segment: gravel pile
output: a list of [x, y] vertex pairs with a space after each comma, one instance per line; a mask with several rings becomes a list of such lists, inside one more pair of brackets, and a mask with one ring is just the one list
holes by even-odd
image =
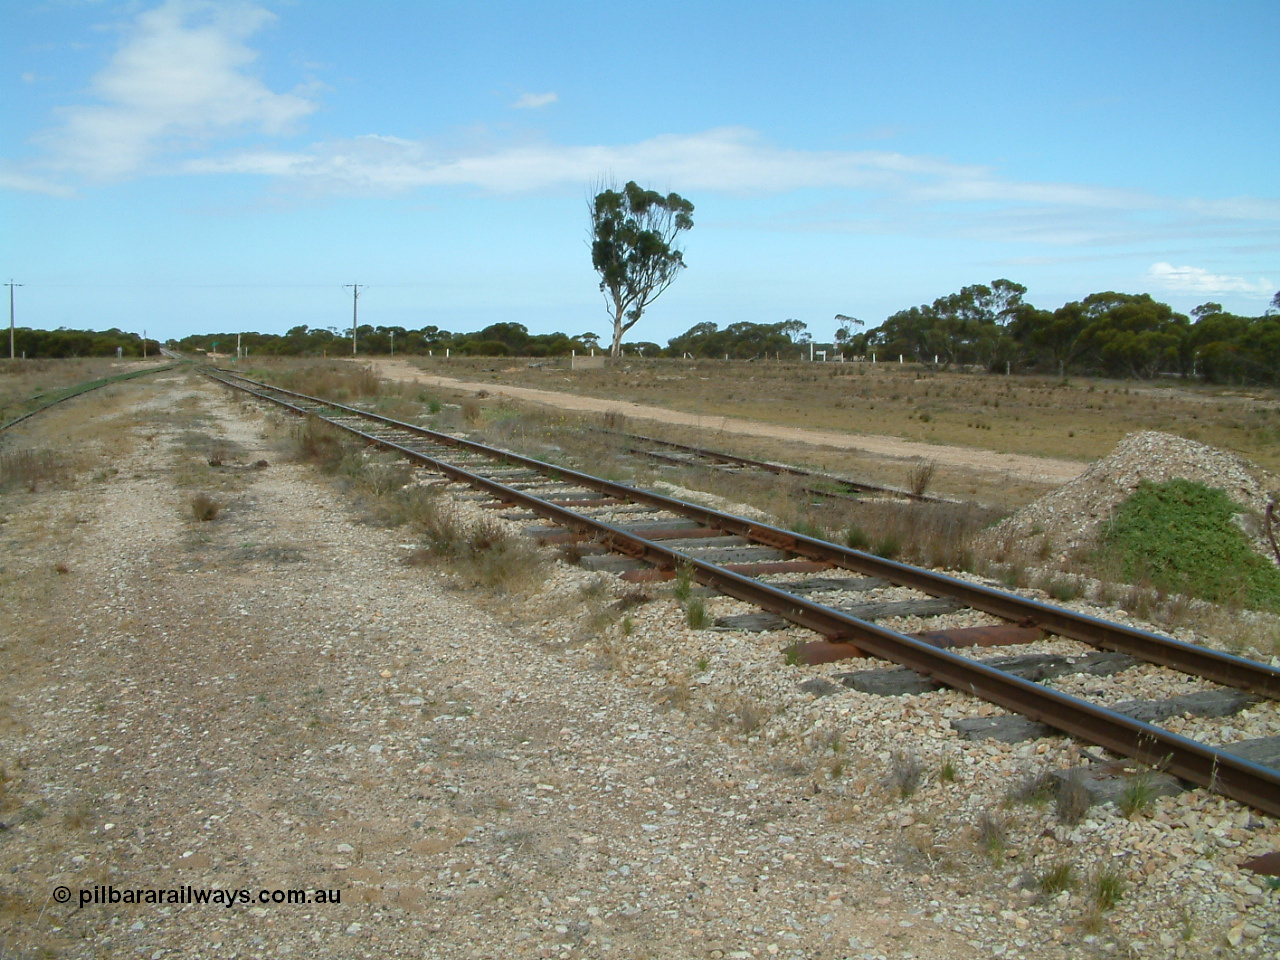
[[[1016, 744], [962, 740], [949, 721], [1000, 711], [952, 690], [886, 699], [843, 689], [815, 696], [800, 684], [882, 664], [862, 659], [819, 668], [786, 665], [781, 649], [805, 633], [754, 634], [689, 629], [677, 602], [656, 585], [649, 601], [610, 612], [626, 584], [557, 564], [536, 596], [504, 597], [459, 589], [444, 569], [403, 565], [405, 532], [365, 526], [331, 486], [266, 447], [262, 419], [205, 386], [182, 402], [181, 382], [140, 387], [154, 401], [119, 421], [118, 474], [6, 504], [0, 600], [8, 616], [0, 723], [0, 943], [5, 956], [587, 958], [1015, 958], [1273, 956], [1280, 950], [1279, 895], [1239, 863], [1280, 848], [1280, 823], [1201, 790], [1157, 799], [1130, 820], [1108, 805], [1064, 824], [1051, 803], [1017, 800], [1013, 789], [1083, 760], [1084, 748], [1059, 736]], [[196, 422], [221, 422], [247, 462], [269, 458], [211, 524], [190, 519], [191, 476], [173, 467], [183, 428], [164, 419], [184, 412]], [[340, 905], [86, 906], [50, 900], [53, 886], [339, 889]], [[1280, 734], [1280, 713], [1268, 702], [1205, 729], [1226, 739]], [[1136, 676], [1144, 697], [1199, 687], [1143, 668]], [[1120, 902], [1100, 910], [1094, 882], [1112, 877]], [[712, 617], [745, 612], [745, 604], [711, 597]], [[1076, 653], [1077, 645], [1055, 640], [1036, 649]]]
[[1136, 490], [1141, 480], [1159, 484], [1178, 477], [1223, 490], [1251, 518], [1244, 524], [1260, 552], [1271, 555], [1257, 524], [1269, 501], [1280, 495], [1280, 479], [1236, 454], [1185, 438], [1155, 431], [1146, 431], [1127, 435], [1109, 456], [1096, 462], [1078, 477], [1009, 516], [984, 536], [991, 543], [1048, 542], [1058, 554], [1093, 546], [1118, 506]]

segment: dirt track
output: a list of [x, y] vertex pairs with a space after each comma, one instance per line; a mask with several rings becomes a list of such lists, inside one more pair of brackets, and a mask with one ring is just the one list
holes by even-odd
[[603, 413], [615, 411], [633, 419], [654, 421], [742, 435], [768, 438], [848, 450], [856, 450], [884, 457], [933, 460], [942, 465], [1014, 477], [1026, 481], [1057, 484], [1072, 480], [1086, 469], [1086, 463], [1025, 455], [1000, 453], [964, 447], [930, 444], [881, 435], [848, 433], [781, 426], [757, 420], [704, 416], [626, 401], [602, 399], [562, 392], [449, 378], [424, 373], [404, 360], [374, 360], [373, 365], [379, 375], [389, 379], [414, 381], [461, 391], [486, 391], [491, 394], [574, 411]]

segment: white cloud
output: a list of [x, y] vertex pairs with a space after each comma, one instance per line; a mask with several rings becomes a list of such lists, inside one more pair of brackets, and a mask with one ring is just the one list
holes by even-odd
[[768, 143], [751, 130], [734, 127], [683, 135], [665, 134], [627, 145], [567, 145], [543, 142], [516, 144], [471, 143], [450, 149], [433, 142], [372, 135], [319, 143], [294, 152], [257, 151], [193, 160], [184, 167], [188, 172], [256, 174], [323, 192], [390, 192], [446, 186], [474, 187], [499, 193], [584, 187], [609, 174], [683, 192], [725, 192], [754, 196], [810, 189], [836, 193], [822, 204], [756, 224], [771, 229], [879, 232], [902, 230], [996, 241], [1077, 245], [1125, 245], [1178, 236], [1273, 235], [1280, 220], [1280, 201], [1239, 197], [1226, 201], [1176, 200], [1145, 193], [1080, 184], [1007, 180], [990, 167], [882, 150], [820, 151], [790, 149]]
[[1212, 274], [1201, 268], [1190, 266], [1175, 266], [1166, 262], [1156, 262], [1147, 271], [1146, 279], [1174, 291], [1199, 294], [1227, 294], [1231, 293], [1270, 294], [1276, 287], [1269, 279], [1259, 278], [1255, 284], [1242, 277]]
[[538, 109], [554, 103], [558, 101], [558, 96], [554, 91], [540, 94], [526, 93], [520, 96], [512, 105], [512, 109]]
[[301, 95], [275, 93], [246, 71], [258, 56], [244, 41], [276, 18], [270, 12], [246, 2], [217, 3], [206, 0], [169, 0], [140, 16], [107, 67], [92, 80], [91, 88], [100, 103], [63, 109], [63, 125], [42, 138], [53, 154], [56, 166], [97, 178], [115, 178], [139, 172], [159, 152], [201, 145], [214, 138], [254, 130], [278, 134], [315, 109], [315, 104]]

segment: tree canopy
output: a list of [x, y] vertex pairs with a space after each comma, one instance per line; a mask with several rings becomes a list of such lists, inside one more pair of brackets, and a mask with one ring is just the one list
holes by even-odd
[[682, 250], [675, 244], [679, 234], [693, 227], [693, 204], [675, 193], [665, 195], [640, 187], [630, 180], [622, 190], [604, 189], [595, 196], [590, 206], [592, 265], [600, 277], [600, 290], [604, 294], [613, 326], [611, 356], [620, 356], [623, 335], [637, 323], [645, 310], [674, 280], [685, 266]]

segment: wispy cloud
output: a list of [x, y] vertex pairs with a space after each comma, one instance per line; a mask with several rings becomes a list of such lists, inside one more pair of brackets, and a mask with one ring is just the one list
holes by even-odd
[[558, 101], [558, 96], [555, 92], [539, 93], [526, 93], [522, 95], [511, 105], [513, 109], [537, 109], [548, 106]]
[[300, 93], [276, 93], [247, 71], [258, 55], [244, 41], [276, 18], [269, 11], [246, 2], [214, 3], [207, 0], [172, 0], [140, 15], [106, 68], [92, 79], [91, 89], [98, 102], [62, 109], [62, 125], [39, 138], [50, 151], [54, 167], [98, 180], [129, 176], [146, 169], [157, 153], [204, 148], [212, 140], [253, 130], [278, 134], [315, 109], [315, 104]]
[[430, 142], [371, 135], [316, 144], [304, 151], [286, 154], [250, 151], [233, 156], [194, 161], [186, 166], [192, 172], [245, 172], [349, 182], [351, 186], [397, 189], [445, 185], [470, 185], [497, 192], [515, 192], [588, 182], [611, 170], [626, 171], [626, 176], [673, 184], [678, 188], [754, 193], [775, 193], [808, 188], [893, 190], [922, 201], [1011, 199], [1115, 205], [1123, 194], [1074, 185], [1014, 184], [998, 180], [989, 168], [887, 151], [804, 151], [773, 146], [745, 128], [720, 128], [689, 135], [662, 135], [632, 144], [596, 145], [525, 144], [447, 152]]
[[74, 191], [68, 186], [10, 168], [6, 165], [0, 165], [0, 189], [5, 189], [28, 193], [38, 193], [54, 196], [66, 197], [74, 195]]
[[1229, 294], [1234, 293], [1257, 294], [1269, 294], [1276, 288], [1270, 279], [1259, 278], [1257, 282], [1251, 282], [1243, 277], [1213, 274], [1204, 269], [1192, 266], [1175, 266], [1166, 262], [1156, 262], [1148, 269], [1146, 277], [1148, 281], [1172, 291], [1199, 294]]
[[1280, 221], [1280, 201], [1266, 197], [1213, 200], [1166, 198], [1136, 190], [1073, 183], [1021, 181], [1004, 177], [991, 167], [884, 150], [795, 150], [771, 144], [749, 129], [732, 127], [685, 135], [667, 134], [623, 145], [476, 144], [447, 148], [434, 142], [373, 135], [317, 143], [299, 151], [252, 151], [188, 161], [184, 169], [195, 174], [254, 174], [324, 192], [395, 191], [439, 187], [473, 187], [499, 194], [582, 186], [609, 172], [682, 191], [725, 192], [747, 197], [818, 189], [832, 194], [824, 202], [757, 226], [776, 229], [876, 232], [902, 229], [977, 239], [1067, 245], [1148, 243], [1156, 237], [1228, 235], [1274, 241]]

